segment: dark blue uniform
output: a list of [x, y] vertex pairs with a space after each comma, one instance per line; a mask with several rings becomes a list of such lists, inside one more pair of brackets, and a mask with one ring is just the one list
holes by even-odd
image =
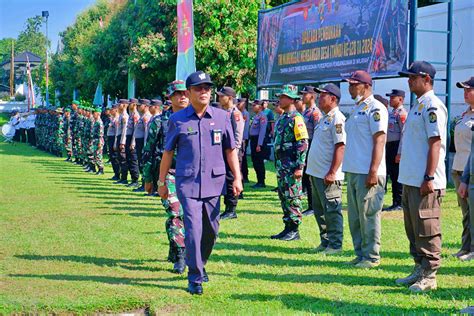
[[188, 274], [188, 281], [196, 283], [202, 283], [204, 274], [204, 267], [211, 253], [218, 233], [220, 205], [220, 196], [223, 192], [226, 172], [224, 156], [225, 149], [235, 149], [235, 143], [230, 118], [226, 111], [208, 106], [204, 114], [200, 119], [191, 105], [186, 108], [172, 115], [169, 121], [169, 130], [166, 137], [165, 151], [176, 151], [176, 187], [178, 198], [182, 205], [184, 214], [186, 257], [186, 263], [189, 269]]

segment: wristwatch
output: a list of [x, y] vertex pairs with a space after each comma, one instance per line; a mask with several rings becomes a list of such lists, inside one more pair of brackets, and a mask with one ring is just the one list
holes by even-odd
[[430, 176], [425, 174], [424, 177], [424, 181], [430, 181], [434, 180], [434, 176]]
[[158, 180], [157, 184], [158, 186], [159, 187], [167, 185], [165, 184], [167, 183]]

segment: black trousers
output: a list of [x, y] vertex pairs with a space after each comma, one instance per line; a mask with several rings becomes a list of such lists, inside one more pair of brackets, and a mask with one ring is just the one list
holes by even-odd
[[392, 201], [394, 205], [401, 205], [402, 197], [402, 185], [398, 182], [399, 170], [399, 164], [395, 162], [395, 158], [397, 154], [400, 141], [394, 141], [386, 143], [386, 160], [387, 174], [390, 178], [392, 183]]
[[[238, 203], [238, 197], [234, 196], [233, 191], [233, 182], [235, 178], [228, 163], [227, 164], [227, 160], [225, 160], [226, 173], [225, 192], [224, 199], [224, 203], [226, 207], [226, 209], [232, 207], [236, 207]], [[239, 166], [243, 165], [242, 164], [242, 149], [240, 149], [237, 154], [239, 161]]]
[[20, 130], [18, 129], [16, 129], [15, 132], [13, 139], [15, 141], [19, 142], [20, 140]]
[[117, 135], [118, 143], [117, 141], [118, 158], [120, 169], [120, 176], [121, 180], [127, 180], [128, 176], [128, 169], [127, 158], [126, 153], [127, 147], [126, 143], [124, 149], [119, 149], [120, 143], [121, 135]]
[[26, 129], [22, 128], [19, 129], [20, 142], [26, 143], [27, 141]]
[[242, 145], [242, 158], [241, 169], [243, 180], [248, 180], [248, 169], [247, 156], [247, 152], [248, 140], [243, 140]]
[[114, 151], [113, 148], [115, 140], [115, 136], [108, 136], [108, 146], [109, 158], [111, 162], [115, 177], [120, 177], [120, 167], [118, 151]]
[[32, 146], [36, 146], [36, 141], [35, 128], [29, 128], [31, 129], [27, 129], [28, 143]]
[[[308, 156], [307, 154], [303, 172], [302, 181], [302, 186], [307, 195], [308, 205], [308, 209], [313, 209], [312, 202], [312, 184], [310, 178], [311, 177], [307, 174], [306, 173]], [[311, 141], [310, 140], [307, 153], [309, 153], [309, 150], [311, 145]]]
[[135, 144], [135, 149], [137, 157], [139, 173], [141, 174], [143, 172], [143, 168], [142, 153], [144, 145], [144, 138], [136, 138], [135, 140], [136, 146]]
[[132, 139], [132, 135], [127, 135], [126, 138], [126, 146], [125, 150], [126, 156], [126, 161], [128, 169], [130, 172], [131, 178], [133, 182], [137, 181], [139, 177], [138, 158], [136, 149], [132, 150], [130, 148], [131, 143]]
[[257, 182], [260, 184], [265, 184], [265, 170], [264, 159], [266, 146], [264, 143], [261, 147], [261, 151], [259, 152], [255, 151], [258, 144], [258, 136], [250, 136], [251, 152], [251, 156], [254, 169], [256, 173], [257, 178]]

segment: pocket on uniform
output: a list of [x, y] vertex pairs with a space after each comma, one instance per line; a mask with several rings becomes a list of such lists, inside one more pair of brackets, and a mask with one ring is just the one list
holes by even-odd
[[222, 175], [226, 173], [226, 171], [225, 167], [213, 167], [212, 171], [212, 175], [215, 176], [217, 176]]
[[428, 195], [423, 198], [420, 204], [419, 215], [419, 223], [418, 227], [419, 231], [419, 237], [432, 237], [441, 234], [440, 219], [441, 211], [440, 206], [441, 200], [441, 196], [440, 192], [436, 191], [436, 192]]
[[382, 210], [383, 204], [383, 200], [385, 192], [383, 187], [379, 184], [375, 185], [375, 186], [371, 187], [364, 198], [364, 200], [367, 205], [366, 204], [367, 210], [367, 215], [372, 215]]
[[336, 181], [335, 183], [328, 185], [325, 189], [324, 193], [327, 200], [338, 199], [336, 198], [341, 198], [342, 194], [342, 189], [339, 181]]

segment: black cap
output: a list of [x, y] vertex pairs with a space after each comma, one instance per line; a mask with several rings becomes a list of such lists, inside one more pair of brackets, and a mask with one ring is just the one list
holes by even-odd
[[413, 75], [424, 76], [428, 75], [433, 79], [434, 79], [436, 72], [436, 70], [433, 65], [425, 61], [414, 61], [407, 70], [408, 71], [403, 71], [399, 72], [399, 75], [403, 77], [408, 77], [409, 75]]
[[262, 105], [263, 103], [263, 101], [256, 99], [252, 102], [252, 105]]
[[234, 89], [230, 87], [224, 86], [216, 93], [220, 96], [230, 96], [235, 98], [236, 97], [236, 93]]
[[474, 77], [470, 77], [469, 79], [463, 82], [457, 82], [456, 85], [459, 88], [474, 88]]
[[386, 94], [386, 96], [390, 97], [394, 96], [398, 96], [405, 97], [405, 91], [396, 89], [392, 89], [392, 91], [391, 92]]
[[298, 93], [300, 94], [304, 94], [309, 93], [314, 94], [316, 93], [315, 88], [316, 87], [310, 86], [306, 86]]
[[339, 88], [337, 85], [330, 83], [328, 84], [322, 88], [315, 88], [315, 91], [319, 93], [328, 93], [337, 97], [338, 101], [341, 97], [341, 93]]
[[159, 106], [161, 107], [163, 103], [162, 102], [161, 100], [157, 99], [152, 99], [150, 103], [151, 106]]
[[138, 99], [134, 98], [130, 98], [129, 101], [130, 104], [135, 103], [133, 104], [138, 104], [139, 103]]
[[119, 102], [121, 104], [129, 104], [129, 100], [127, 99], [120, 99]]
[[208, 84], [212, 86], [214, 84], [213, 83], [209, 75], [209, 74], [206, 73], [202, 71], [197, 71], [191, 74], [190, 74], [186, 80], [186, 88], [188, 88], [192, 86], [196, 86], [202, 84]]
[[378, 94], [374, 95], [374, 98], [380, 102], [386, 107], [388, 107], [389, 101], [385, 98], [382, 96]]
[[150, 105], [150, 100], [148, 99], [139, 99], [139, 103], [142, 105], [148, 105], [146, 106]]

